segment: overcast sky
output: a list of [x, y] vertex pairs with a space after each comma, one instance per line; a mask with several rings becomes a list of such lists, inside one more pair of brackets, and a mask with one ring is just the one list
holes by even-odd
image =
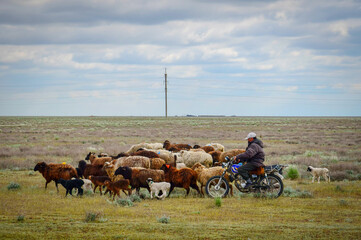
[[44, 115], [53, 116], [102, 115], [121, 116], [161, 116], [165, 114], [164, 79], [165, 67], [168, 74], [168, 116], [192, 114], [255, 116], [361, 116], [361, 1], [344, 1], [326, 0], [308, 1], [298, 0], [294, 1], [186, 0], [143, 1], [135, 0], [124, 1], [106, 0], [0, 0], [0, 115]]

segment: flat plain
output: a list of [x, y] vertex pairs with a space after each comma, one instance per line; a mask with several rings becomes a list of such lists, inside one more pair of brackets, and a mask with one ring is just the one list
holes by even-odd
[[[361, 118], [253, 117], [197, 118], [175, 117], [164, 118], [160, 117], [0, 117], [0, 239], [266, 239], [361, 239]], [[53, 183], [48, 184], [48, 189], [44, 190], [45, 181], [39, 173], [32, 170], [38, 161], [58, 163], [66, 162], [74, 166], [91, 151], [115, 154], [127, 150], [131, 145], [142, 142], [163, 142], [168, 139], [172, 142], [204, 145], [211, 142], [222, 143], [226, 149], [246, 148], [245, 136], [251, 131], [256, 132], [265, 145], [266, 164], [280, 163], [289, 165], [288, 169], [297, 169], [299, 177], [294, 180], [288, 178], [284, 180], [286, 191], [280, 198], [275, 199], [243, 194], [236, 192], [235, 196], [222, 199], [220, 204], [209, 198], [199, 196], [192, 189], [190, 196], [184, 198], [185, 190], [179, 188], [168, 198], [163, 201], [149, 199], [145, 190], [141, 191], [145, 199], [136, 199], [131, 206], [123, 206], [110, 201], [109, 197], [96, 194], [86, 194], [82, 197], [65, 197], [65, 191], [60, 185], [58, 194]], [[327, 167], [331, 173], [331, 183], [327, 183], [322, 179], [320, 184], [311, 182], [311, 176], [306, 170], [309, 165], [316, 167]]]

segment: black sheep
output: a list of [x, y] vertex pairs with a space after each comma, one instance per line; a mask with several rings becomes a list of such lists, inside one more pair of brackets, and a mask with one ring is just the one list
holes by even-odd
[[78, 195], [83, 195], [83, 189], [81, 188], [84, 183], [84, 181], [80, 179], [73, 179], [69, 180], [59, 179], [58, 182], [59, 183], [66, 189], [66, 195], [65, 195], [66, 197], [69, 192], [71, 196], [73, 188], [77, 188], [78, 190]]

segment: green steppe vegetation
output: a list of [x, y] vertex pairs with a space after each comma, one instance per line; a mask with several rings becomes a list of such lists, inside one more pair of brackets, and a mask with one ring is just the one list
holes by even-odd
[[[361, 118], [273, 118], [269, 117], [195, 118], [172, 117], [167, 119], [158, 117], [0, 117], [0, 239], [361, 239]], [[163, 201], [149, 199], [149, 194], [143, 189], [141, 195], [146, 197], [129, 205], [124, 205], [111, 202], [108, 196], [86, 194], [82, 197], [65, 197], [65, 191], [60, 185], [58, 194], [53, 182], [44, 191], [45, 180], [39, 173], [32, 170], [37, 162], [42, 161], [58, 163], [66, 162], [74, 166], [90, 151], [103, 152], [114, 154], [125, 151], [133, 144], [141, 142], [162, 142], [167, 139], [173, 142], [203, 145], [212, 142], [219, 142], [229, 149], [246, 147], [245, 137], [249, 131], [255, 131], [265, 144], [266, 164], [283, 163], [297, 169], [300, 175], [296, 180], [285, 179], [285, 193], [278, 199], [265, 198], [242, 194], [236, 191], [234, 197], [229, 197], [216, 204], [214, 199], [197, 196], [195, 190], [185, 199], [185, 190], [179, 188], [168, 198]], [[311, 183], [311, 175], [306, 171], [308, 164], [317, 167], [327, 167], [331, 173], [331, 183]]]

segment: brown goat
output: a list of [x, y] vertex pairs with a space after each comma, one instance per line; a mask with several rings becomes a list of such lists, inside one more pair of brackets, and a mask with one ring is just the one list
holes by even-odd
[[132, 192], [132, 191], [129, 180], [127, 179], [124, 179], [113, 182], [106, 180], [104, 183], [108, 190], [110, 190], [113, 194], [113, 200], [115, 199], [115, 195], [118, 195], [116, 196], [120, 197], [120, 190], [123, 190], [123, 193], [126, 189], [128, 192], [128, 196], [130, 196]]
[[166, 140], [163, 145], [163, 148], [169, 151], [176, 152], [178, 152], [182, 150], [188, 150], [192, 148], [191, 145], [187, 144], [171, 144], [169, 140]]
[[[105, 181], [110, 181], [110, 178], [107, 176], [95, 176], [91, 175], [90, 177], [89, 175], [89, 180], [91, 180], [94, 185], [93, 193], [94, 192], [95, 194], [95, 190], [99, 185], [100, 195], [102, 195], [102, 186], [105, 186]], [[108, 188], [105, 193], [104, 192], [104, 196], [107, 192], [111, 192], [110, 191]]]
[[189, 193], [191, 187], [196, 190], [200, 195], [200, 191], [197, 184], [197, 173], [193, 170], [189, 168], [185, 168], [179, 169], [179, 170], [172, 166], [164, 164], [161, 169], [162, 170], [164, 171], [165, 181], [171, 183], [171, 186], [170, 191], [168, 195], [168, 197], [174, 188], [174, 187], [178, 187], [185, 188], [187, 192], [186, 197]]
[[44, 162], [38, 162], [34, 168], [34, 171], [38, 171], [42, 174], [46, 181], [45, 185], [45, 189], [47, 189], [47, 184], [52, 181], [54, 181], [57, 189], [57, 192], [59, 192], [58, 185], [58, 180], [60, 179], [69, 180], [74, 177], [78, 178], [77, 172], [75, 168], [70, 165], [66, 164], [52, 164], [54, 163], [47, 164]]
[[86, 160], [90, 161], [92, 165], [104, 165], [105, 162], [109, 162], [113, 160], [112, 157], [97, 157], [95, 153], [89, 152], [89, 154], [85, 157], [85, 161]]

